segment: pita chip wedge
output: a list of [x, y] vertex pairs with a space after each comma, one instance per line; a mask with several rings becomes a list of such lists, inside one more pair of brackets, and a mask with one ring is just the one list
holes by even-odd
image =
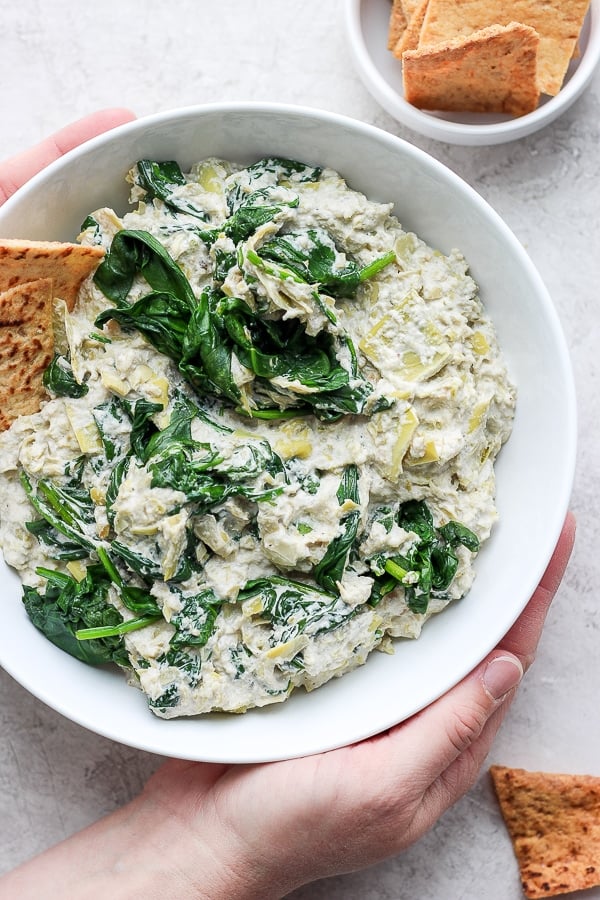
[[421, 0], [403, 0], [403, 6], [407, 20], [410, 23], [411, 20], [421, 3]]
[[600, 777], [536, 772], [496, 765], [490, 768], [493, 783], [519, 866], [524, 895], [531, 900], [559, 895], [600, 885]]
[[393, 50], [402, 36], [407, 26], [407, 19], [404, 8], [403, 0], [393, 0], [390, 16], [388, 30], [388, 49]]
[[557, 94], [561, 88], [569, 63], [576, 49], [579, 35], [591, 0], [513, 0], [509, 3], [498, 0], [430, 0], [421, 32], [419, 48], [465, 36], [493, 24], [507, 25], [511, 22], [518, 22], [531, 27], [539, 34], [538, 62], [537, 69], [538, 86], [541, 92], [552, 96]]
[[54, 297], [64, 300], [70, 312], [72, 310], [80, 287], [85, 278], [93, 272], [103, 258], [105, 252], [102, 248], [71, 243], [51, 242], [43, 242], [15, 239], [0, 239], [0, 291], [4, 291], [16, 285], [51, 277], [54, 283]]
[[52, 359], [54, 348], [52, 321], [53, 315], [53, 284], [51, 279], [47, 278], [17, 285], [0, 294], [0, 432], [8, 429], [13, 421], [20, 416], [38, 412], [42, 399], [47, 399], [47, 394], [42, 382], [44, 371]]
[[484, 113], [504, 113], [517, 116], [531, 112], [537, 107], [539, 96], [536, 80], [536, 53], [539, 39], [537, 33], [528, 26], [513, 22], [506, 26], [494, 25], [474, 33], [465, 38], [460, 37], [435, 46], [424, 46], [420, 43], [418, 49], [405, 51], [402, 57], [405, 100], [419, 108], [430, 110], [465, 110]]
[[429, 0], [421, 0], [414, 8], [405, 30], [395, 46], [393, 50], [395, 56], [402, 59], [403, 53], [407, 50], [417, 49], [419, 45], [420, 36], [428, 4]]

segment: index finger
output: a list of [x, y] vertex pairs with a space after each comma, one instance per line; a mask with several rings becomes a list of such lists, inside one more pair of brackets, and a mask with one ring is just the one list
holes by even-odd
[[33, 147], [0, 163], [0, 204], [4, 203], [15, 191], [41, 170], [67, 152], [88, 140], [117, 126], [132, 120], [136, 117], [129, 109], [111, 108], [96, 112], [68, 125]]

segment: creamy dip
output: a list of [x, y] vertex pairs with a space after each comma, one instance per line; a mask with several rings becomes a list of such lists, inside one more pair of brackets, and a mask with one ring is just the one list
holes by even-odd
[[107, 253], [95, 276], [84, 283], [72, 314], [58, 301], [55, 320], [56, 357], [47, 374], [48, 399], [37, 414], [20, 418], [0, 438], [0, 540], [6, 562], [20, 572], [29, 616], [57, 645], [91, 663], [115, 661], [146, 695], [152, 712], [167, 718], [221, 710], [234, 712], [285, 700], [296, 687], [311, 689], [362, 664], [373, 649], [393, 652], [395, 638], [417, 638], [426, 620], [466, 594], [474, 578], [473, 559], [496, 519], [494, 461], [511, 428], [516, 395], [465, 260], [457, 249], [446, 256], [402, 228], [390, 205], [369, 201], [332, 170], [271, 157], [246, 168], [218, 159], [203, 160], [184, 175], [176, 164], [140, 161], [130, 172], [133, 210], [120, 219], [110, 208], [96, 211], [85, 221], [80, 242], [105, 246]]

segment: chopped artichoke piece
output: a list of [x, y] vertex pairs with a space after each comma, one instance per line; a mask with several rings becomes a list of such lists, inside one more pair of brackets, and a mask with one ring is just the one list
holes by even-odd
[[106, 496], [105, 491], [98, 487], [95, 486], [90, 489], [90, 496], [93, 502], [98, 506], [104, 506], [106, 503]]
[[199, 166], [196, 171], [197, 182], [205, 191], [213, 193], [223, 193], [223, 180], [214, 164], [207, 160]]
[[263, 610], [262, 599], [258, 596], [257, 597], [251, 598], [243, 602], [242, 607], [245, 615], [249, 617], [256, 615], [260, 615]]
[[427, 338], [428, 343], [432, 345], [438, 345], [444, 343], [444, 336], [440, 329], [432, 322], [430, 322], [425, 325], [424, 332]]
[[89, 424], [75, 431], [76, 437], [82, 452], [86, 454], [92, 454], [102, 452], [102, 445], [99, 433], [94, 422]]
[[101, 373], [101, 380], [103, 385], [110, 391], [122, 397], [126, 396], [129, 392], [129, 385], [113, 373], [104, 369]]
[[147, 393], [149, 398], [153, 402], [161, 403], [165, 408], [168, 404], [169, 400], [169, 396], [168, 392], [169, 384], [167, 379], [161, 376], [156, 376], [145, 383], [148, 388]]
[[285, 459], [297, 458], [304, 459], [309, 457], [312, 451], [311, 433], [309, 427], [304, 423], [297, 421], [291, 420], [281, 425], [280, 430], [283, 435], [273, 442], [273, 448], [278, 455]]
[[394, 479], [398, 477], [402, 470], [402, 463], [409, 446], [415, 430], [419, 422], [417, 415], [412, 407], [408, 407], [402, 416], [399, 431], [392, 452], [390, 471], [390, 476]]
[[153, 402], [161, 403], [165, 407], [167, 406], [169, 397], [168, 392], [169, 383], [166, 377], [158, 375], [156, 371], [146, 364], [139, 364], [134, 370], [129, 378], [132, 387], [141, 391]]
[[66, 305], [62, 299], [58, 298], [53, 298], [53, 305], [52, 328], [55, 354], [64, 355], [70, 354], [70, 347], [67, 322], [67, 318], [68, 314]]
[[435, 462], [439, 460], [439, 455], [434, 441], [430, 440], [425, 443], [423, 454], [417, 457], [409, 454], [404, 458], [404, 464], [408, 467], [415, 467]]
[[132, 525], [129, 530], [132, 535], [148, 536], [149, 535], [156, 534], [158, 531], [158, 526], [155, 522], [151, 524], [143, 525]]
[[87, 566], [80, 560], [74, 560], [66, 563], [66, 567], [73, 577], [79, 582], [83, 581], [87, 574]]
[[387, 325], [391, 323], [391, 316], [388, 313], [379, 320], [359, 342], [359, 348], [370, 360], [376, 364], [378, 355], [377, 352], [381, 338], [378, 338], [379, 332], [385, 329]]
[[468, 429], [469, 434], [473, 433], [481, 424], [489, 407], [489, 402], [484, 401], [475, 405], [475, 406], [469, 420]]
[[477, 354], [483, 356], [487, 355], [490, 351], [490, 347], [486, 337], [482, 332], [476, 331], [471, 336], [470, 341], [473, 351]]
[[163, 535], [167, 543], [167, 550], [162, 565], [163, 577], [165, 581], [170, 580], [177, 572], [179, 560], [185, 548], [186, 536], [185, 525], [187, 520], [187, 516], [182, 510], [180, 512], [167, 517], [162, 524]]
[[278, 645], [266, 651], [265, 656], [269, 659], [281, 659], [283, 658], [290, 659], [294, 656], [306, 645], [307, 641], [305, 637], [299, 634], [298, 636], [284, 643]]
[[80, 448], [83, 454], [94, 454], [102, 452], [103, 448], [99, 431], [90, 413], [83, 408], [70, 404], [65, 404], [65, 410], [70, 423]]
[[439, 372], [451, 356], [448, 347], [435, 353], [431, 360], [424, 362], [414, 351], [408, 351], [403, 354], [402, 361], [402, 367], [398, 372], [406, 381], [421, 381], [429, 379]]
[[378, 299], [379, 295], [379, 286], [376, 282], [366, 281], [360, 285], [361, 296], [367, 300], [372, 305], [374, 305]]
[[398, 263], [404, 268], [408, 262], [413, 266], [412, 258], [418, 246], [418, 238], [413, 233], [406, 233], [396, 240], [394, 248]]

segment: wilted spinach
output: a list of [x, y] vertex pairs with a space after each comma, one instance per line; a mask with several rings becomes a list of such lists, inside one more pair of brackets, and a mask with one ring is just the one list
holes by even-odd
[[[357, 536], [361, 515], [360, 508], [353, 508], [343, 516], [341, 522], [343, 531], [331, 541], [323, 557], [313, 570], [314, 578], [321, 587], [331, 593], [338, 593], [338, 585], [342, 578], [347, 565], [350, 553]], [[349, 500], [358, 506], [360, 502], [358, 487], [358, 468], [354, 465], [349, 465], [344, 471], [337, 493], [338, 502], [341, 506]]]
[[90, 529], [86, 528], [94, 521], [93, 504], [88, 494], [77, 488], [60, 487], [48, 479], [40, 479], [35, 487], [27, 474], [21, 470], [20, 481], [33, 507], [48, 524], [74, 544], [89, 551], [95, 549], [97, 542], [90, 534]]
[[144, 159], [137, 162], [137, 180], [139, 184], [145, 191], [148, 199], [157, 198], [165, 203], [165, 205], [176, 212], [181, 212], [198, 218], [204, 221], [207, 217], [206, 212], [187, 198], [176, 192], [176, 188], [186, 185], [187, 181], [177, 161], [166, 161], [160, 162]]
[[[408, 606], [414, 613], [426, 613], [431, 596], [443, 596], [457, 572], [459, 561], [454, 549], [462, 544], [475, 554], [479, 548], [479, 541], [476, 535], [462, 523], [451, 521], [439, 528], [435, 526], [431, 512], [425, 501], [410, 500], [400, 505], [395, 520], [405, 531], [414, 533], [418, 538], [407, 553], [391, 555], [379, 554], [369, 562], [375, 575], [375, 583], [371, 599], [372, 605], [400, 584], [403, 585]], [[404, 581], [410, 572], [413, 580]]]
[[[257, 413], [271, 412], [276, 416], [286, 409], [297, 407], [299, 415], [314, 412], [320, 419], [333, 420], [345, 414], [361, 414], [372, 389], [370, 383], [362, 377], [355, 363], [356, 357], [352, 347], [350, 369], [344, 368], [337, 359], [335, 340], [330, 334], [322, 332], [315, 336], [308, 335], [299, 321], [269, 320], [253, 312], [243, 300], [229, 297], [215, 289], [206, 288], [191, 308], [186, 301], [171, 293], [150, 294], [128, 307], [121, 306], [106, 310], [96, 319], [98, 326], [113, 318], [123, 327], [140, 330], [156, 348], [176, 361], [182, 374], [200, 393], [215, 396], [232, 404], [241, 412], [241, 392], [232, 375], [233, 356], [254, 373], [258, 389], [263, 388], [280, 401], [278, 406], [267, 406], [264, 401], [256, 403]], [[294, 381], [303, 386], [299, 392], [293, 390]], [[285, 379], [284, 385], [272, 380]]]
[[248, 599], [260, 598], [262, 610], [275, 627], [273, 641], [278, 644], [285, 643], [301, 634], [315, 636], [335, 629], [352, 617], [356, 612], [356, 607], [350, 607], [341, 600], [339, 596], [333, 595], [308, 584], [277, 576], [248, 581], [238, 596], [237, 602], [242, 602]]
[[200, 680], [201, 668], [201, 656], [197, 653], [190, 653], [177, 648], [170, 648], [166, 653], [157, 658], [157, 662], [163, 665], [179, 669], [188, 685], [192, 688], [196, 687]]
[[[47, 579], [45, 590], [43, 594], [28, 586], [24, 586], [23, 603], [32, 623], [53, 643], [69, 654], [87, 663], [95, 665], [113, 661], [125, 667], [130, 663], [120, 634], [116, 629], [123, 625], [122, 617], [116, 608], [108, 602], [107, 595], [111, 582], [101, 566], [89, 566], [85, 577], [81, 582], [66, 574], [43, 568], [38, 569], [38, 573]], [[93, 639], [79, 640], [75, 633], [88, 628], [102, 629], [102, 637], [99, 632]]]
[[348, 259], [343, 267], [336, 265], [338, 250], [331, 236], [323, 228], [298, 232], [288, 232], [270, 239], [260, 246], [259, 257], [271, 260], [288, 268], [304, 281], [313, 284], [317, 284], [332, 296], [350, 298], [354, 296], [359, 285], [376, 274], [395, 260], [395, 252], [391, 251], [362, 268], [353, 259]]
[[260, 190], [254, 192], [243, 198], [231, 216], [215, 228], [204, 230], [198, 230], [198, 235], [209, 245], [213, 244], [220, 235], [228, 237], [236, 244], [246, 240], [259, 228], [275, 219], [284, 205], [294, 206], [298, 204], [298, 199], [287, 202], [268, 203], [269, 195], [268, 191]]
[[[298, 161], [280, 157], [266, 157], [247, 167], [242, 174], [249, 189], [259, 181], [266, 185], [282, 185], [292, 187], [294, 183], [313, 182], [319, 181], [322, 173], [322, 167], [317, 166], [313, 167]], [[232, 186], [228, 192], [227, 198], [229, 208], [232, 214], [249, 195], [242, 180], [234, 177]]]
[[37, 538], [39, 542], [44, 544], [49, 548], [49, 552], [53, 558], [68, 561], [84, 559], [88, 556], [88, 550], [75, 542], [64, 539], [54, 526], [50, 524], [44, 519], [39, 519], [34, 521], [26, 522], [26, 529]]
[[191, 646], [200, 647], [204, 646], [214, 631], [216, 619], [220, 611], [222, 603], [211, 589], [207, 589], [196, 594], [182, 598], [181, 608], [171, 616], [171, 623], [177, 631], [170, 642], [170, 647], [174, 649]]
[[55, 353], [52, 360], [44, 372], [42, 381], [44, 386], [54, 395], [62, 397], [80, 398], [86, 395], [89, 389], [87, 385], [79, 382], [75, 379], [71, 365], [68, 359], [64, 356]]
[[[114, 236], [110, 249], [94, 275], [94, 282], [106, 296], [120, 307], [127, 306], [127, 298], [136, 275], [140, 273], [156, 293], [167, 295], [174, 298], [191, 310], [195, 305], [195, 298], [187, 279], [177, 264], [158, 240], [147, 231], [122, 229]], [[102, 312], [95, 322], [100, 326], [111, 317]]]

